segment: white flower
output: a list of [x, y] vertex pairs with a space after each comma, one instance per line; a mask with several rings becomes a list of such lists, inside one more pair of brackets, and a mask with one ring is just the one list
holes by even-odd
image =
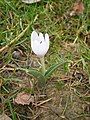
[[39, 34], [35, 31], [33, 31], [31, 35], [31, 47], [33, 52], [39, 57], [43, 57], [47, 52], [49, 48], [49, 36], [46, 32], [45, 37], [44, 37], [42, 33], [39, 33]]

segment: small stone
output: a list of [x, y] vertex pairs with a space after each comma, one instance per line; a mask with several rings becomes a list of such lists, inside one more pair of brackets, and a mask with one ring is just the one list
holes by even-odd
[[14, 51], [12, 55], [14, 57], [12, 58], [19, 59], [20, 59], [21, 53], [18, 51]]

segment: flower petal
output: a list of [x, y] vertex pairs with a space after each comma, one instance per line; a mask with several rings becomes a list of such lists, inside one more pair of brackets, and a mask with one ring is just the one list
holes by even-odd
[[39, 41], [44, 41], [44, 37], [42, 33], [39, 33]]
[[38, 35], [36, 31], [33, 31], [31, 34], [31, 44], [32, 52], [34, 47], [35, 47], [35, 43], [33, 42], [38, 41]]
[[47, 52], [49, 48], [49, 36], [46, 32], [45, 37], [45, 41], [47, 45], [46, 44], [47, 48]]
[[38, 39], [38, 35], [36, 31], [33, 31], [31, 34], [31, 41], [37, 40]]
[[49, 43], [49, 36], [46, 32], [45, 37], [45, 41]]

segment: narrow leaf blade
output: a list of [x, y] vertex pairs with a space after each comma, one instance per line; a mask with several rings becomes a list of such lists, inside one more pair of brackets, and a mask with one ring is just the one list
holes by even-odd
[[34, 69], [30, 68], [29, 69], [25, 68], [16, 68], [16, 70], [21, 70], [27, 73], [28, 74], [30, 74], [37, 79], [38, 79], [38, 83], [40, 87], [43, 87], [44, 86], [46, 81], [44, 76], [38, 71]]
[[57, 63], [53, 65], [46, 71], [45, 76], [46, 77], [50, 77], [55, 70], [60, 66], [66, 63], [68, 61], [62, 61], [64, 62]]

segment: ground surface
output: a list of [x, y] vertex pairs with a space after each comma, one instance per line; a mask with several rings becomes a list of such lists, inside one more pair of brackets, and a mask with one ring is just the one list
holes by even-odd
[[[4, 113], [13, 120], [90, 120], [90, 0], [83, 0], [78, 6], [74, 4], [75, 0], [41, 0], [41, 2], [33, 4], [26, 4], [21, 2], [21, 0], [0, 0], [0, 88], [0, 109], [1, 107], [0, 114]], [[46, 84], [43, 88], [38, 84], [38, 80], [30, 74], [25, 71], [20, 70], [16, 70], [16, 68], [23, 68], [26, 70], [31, 68], [35, 68], [36, 70], [40, 71], [40, 61], [34, 53], [32, 53], [30, 45], [30, 39], [31, 33], [34, 29], [40, 32], [48, 33], [50, 37], [50, 47], [48, 52], [45, 57], [45, 62], [47, 70], [52, 64], [59, 63], [63, 61], [68, 61], [57, 68], [53, 73], [48, 79]], [[30, 105], [25, 105], [17, 104], [20, 100], [22, 104], [22, 98], [17, 100], [18, 102], [15, 103], [15, 99], [17, 95], [24, 92], [30, 95], [31, 101]]]

